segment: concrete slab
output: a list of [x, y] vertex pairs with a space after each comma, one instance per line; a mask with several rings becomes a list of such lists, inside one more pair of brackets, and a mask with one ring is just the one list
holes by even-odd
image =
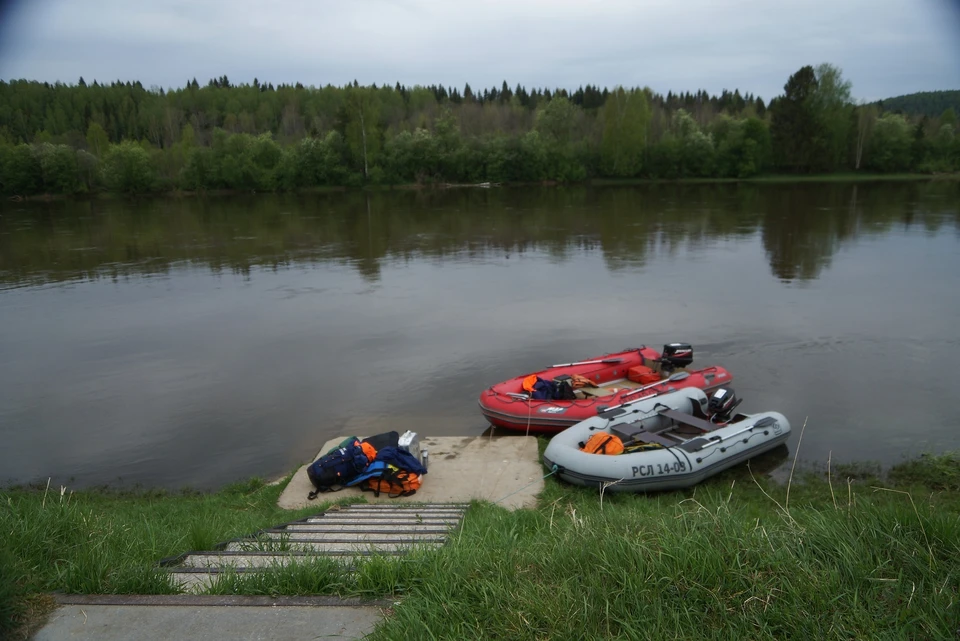
[[[390, 544], [376, 543], [375, 548], [369, 543], [353, 545], [329, 545], [324, 548], [301, 553], [289, 551], [277, 552], [251, 552], [191, 554], [186, 557], [180, 567], [195, 568], [273, 568], [319, 561], [333, 558], [337, 560], [348, 559], [351, 563], [374, 556], [389, 558], [396, 558], [403, 552], [410, 550], [413, 546], [409, 544]], [[417, 543], [415, 547], [438, 547], [442, 543]]]
[[[421, 488], [414, 496], [392, 499], [384, 495], [376, 497], [370, 492], [364, 492], [356, 488], [348, 488], [337, 493], [319, 496], [317, 501], [346, 496], [363, 496], [368, 502], [393, 504], [427, 502], [440, 503], [463, 503], [476, 499], [494, 502], [508, 509], [527, 508], [536, 506], [536, 497], [544, 489], [543, 473], [535, 436], [508, 436], [446, 437], [422, 437], [422, 447], [429, 450], [429, 467]], [[285, 509], [299, 509], [315, 504], [306, 498], [312, 488], [304, 465], [295, 473], [278, 500], [278, 505]], [[311, 462], [341, 442], [347, 435], [328, 440]]]
[[446, 517], [418, 516], [393, 516], [389, 514], [381, 518], [371, 518], [366, 516], [358, 518], [343, 519], [334, 517], [309, 519], [303, 523], [294, 523], [287, 526], [286, 531], [295, 531], [299, 529], [307, 529], [319, 526], [348, 525], [377, 526], [429, 525], [438, 526], [452, 526], [460, 522], [462, 516]]
[[153, 639], [202, 641], [243, 640], [300, 641], [317, 638], [344, 639], [361, 639], [372, 631], [384, 615], [385, 606], [357, 605], [318, 605], [316, 599], [294, 599], [272, 600], [254, 597], [231, 597], [227, 600], [191, 601], [202, 597], [184, 597], [178, 603], [169, 597], [155, 602], [145, 599], [127, 598], [132, 604], [78, 603], [61, 605], [34, 637], [34, 641], [126, 641], [134, 639]]
[[352, 541], [383, 542], [445, 541], [447, 533], [427, 533], [399, 534], [393, 532], [357, 533], [350, 534], [349, 537], [337, 532], [327, 533], [310, 533], [293, 536], [281, 533], [274, 533], [259, 535], [258, 540], [244, 541], [237, 541], [228, 543], [225, 549], [231, 551], [255, 550], [259, 549], [270, 550], [289, 544], [291, 549], [297, 549], [294, 544], [314, 542], [342, 542], [348, 540]]

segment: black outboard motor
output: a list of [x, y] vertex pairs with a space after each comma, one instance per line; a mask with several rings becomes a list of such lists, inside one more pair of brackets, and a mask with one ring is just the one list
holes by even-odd
[[720, 387], [710, 396], [708, 403], [708, 412], [711, 422], [718, 423], [724, 423], [729, 422], [732, 417], [733, 412], [742, 401], [736, 397], [734, 390], [728, 387]]
[[691, 345], [686, 343], [671, 343], [664, 345], [661, 357], [661, 368], [664, 373], [670, 373], [676, 368], [683, 368], [693, 363], [693, 349]]

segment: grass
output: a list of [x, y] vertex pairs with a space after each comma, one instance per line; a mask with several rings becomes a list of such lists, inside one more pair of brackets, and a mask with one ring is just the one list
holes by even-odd
[[0, 528], [5, 542], [0, 551], [0, 638], [14, 634], [37, 616], [37, 608], [29, 596], [52, 591], [94, 594], [166, 594], [178, 591], [156, 567], [159, 559], [191, 550], [210, 549], [215, 543], [321, 511], [329, 502], [299, 511], [282, 510], [275, 505], [283, 485], [267, 485], [257, 479], [224, 488], [216, 493], [149, 491], [113, 491], [104, 489], [74, 492], [64, 488], [17, 488], [0, 491]]
[[[960, 624], [960, 498], [919, 485], [903, 485], [892, 491], [852, 483], [831, 489], [826, 480], [811, 478], [791, 487], [791, 510], [784, 511], [786, 488], [754, 481], [740, 470], [688, 493], [668, 493], [652, 496], [605, 494], [602, 509], [596, 492], [549, 482], [538, 509], [511, 513], [487, 504], [472, 508], [455, 542], [435, 558], [435, 566], [418, 585], [371, 638], [630, 639], [667, 638], [740, 639], [814, 638], [837, 639], [954, 639]], [[955, 470], [960, 459], [949, 457]]]
[[[393, 612], [376, 630], [372, 639], [468, 638], [531, 639], [643, 638], [769, 639], [782, 638], [869, 639], [956, 639], [960, 625], [960, 453], [906, 461], [882, 478], [856, 470], [833, 469], [829, 479], [812, 474], [785, 487], [752, 475], [748, 467], [735, 468], [690, 491], [645, 495], [605, 493], [601, 503], [595, 490], [571, 487], [549, 477], [537, 509], [510, 511], [486, 502], [475, 503], [448, 545], [438, 550], [418, 550], [402, 559], [370, 558], [348, 573], [326, 560], [255, 575], [225, 574], [213, 590], [220, 593], [282, 595], [320, 594], [401, 599]], [[164, 593], [173, 589], [155, 569], [157, 560], [322, 510], [325, 505], [294, 513], [275, 507], [280, 488], [255, 482], [209, 494], [69, 492], [18, 489], [0, 493], [0, 521], [6, 540], [0, 558], [4, 581], [0, 588], [1, 635], [38, 616], [38, 595], [50, 591], [105, 593]]]

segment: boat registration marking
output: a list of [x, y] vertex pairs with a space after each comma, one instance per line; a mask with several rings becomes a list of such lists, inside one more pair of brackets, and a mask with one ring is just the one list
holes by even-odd
[[637, 466], [632, 466], [632, 471], [633, 477], [639, 477], [657, 476], [667, 474], [673, 474], [686, 471], [686, 463], [681, 461], [677, 461], [673, 463], [662, 463]]

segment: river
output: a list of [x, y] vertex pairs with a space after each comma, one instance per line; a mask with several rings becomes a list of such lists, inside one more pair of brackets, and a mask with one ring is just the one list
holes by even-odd
[[869, 461], [885, 467], [915, 454], [960, 448], [954, 366], [960, 359], [960, 183], [891, 182], [466, 189], [7, 203], [0, 210], [0, 481], [14, 483], [212, 488], [250, 476], [277, 477], [308, 461], [331, 436], [411, 429], [427, 435], [481, 435], [488, 428], [476, 405], [480, 390], [495, 382], [548, 365], [640, 345], [682, 341], [695, 345], [695, 365], [721, 364], [732, 372], [742, 411], [781, 410], [795, 426], [781, 468], [795, 457], [806, 467]]

